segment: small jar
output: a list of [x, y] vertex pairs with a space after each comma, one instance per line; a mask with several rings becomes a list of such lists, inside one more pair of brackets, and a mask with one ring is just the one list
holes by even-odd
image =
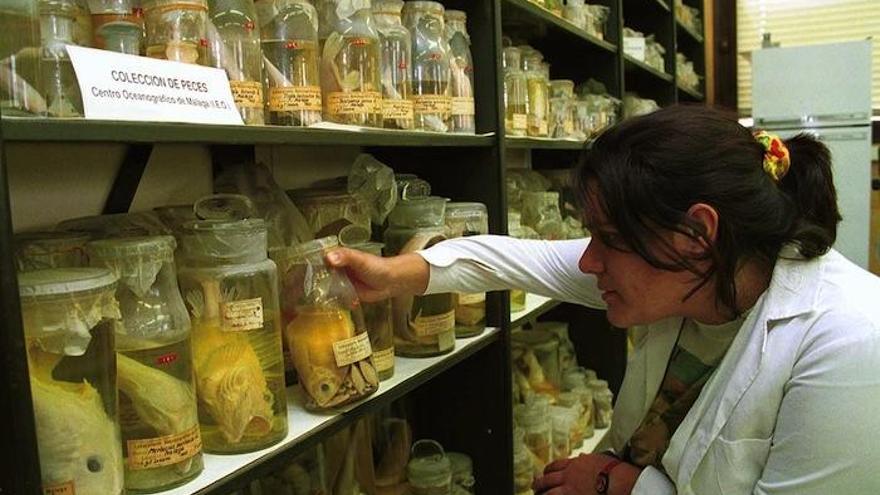
[[590, 4], [586, 6], [588, 14], [587, 17], [586, 29], [589, 34], [600, 39], [604, 39], [610, 12], [610, 8], [603, 5]]
[[563, 17], [578, 28], [583, 30], [587, 30], [588, 17], [589, 15], [585, 0], [566, 0], [566, 4], [563, 10]]
[[[19, 290], [38, 451], [41, 461], [42, 489], [47, 493], [93, 493], [120, 495], [124, 490], [122, 453], [119, 426], [116, 372], [115, 336], [120, 316], [119, 307], [115, 298], [116, 278], [107, 269], [91, 268], [70, 268], [32, 271], [19, 275]], [[101, 471], [100, 477], [93, 474], [94, 470]]]
[[322, 97], [319, 70], [320, 50], [318, 40], [318, 15], [314, 6], [307, 0], [258, 0], [256, 5], [262, 36], [261, 43], [268, 84], [268, 122], [272, 124], [302, 127], [320, 122], [322, 118]]
[[445, 38], [444, 6], [439, 2], [418, 0], [406, 2], [403, 9], [404, 23], [412, 35], [413, 43], [413, 74], [412, 78], [415, 125], [415, 129], [438, 132], [448, 132], [451, 115], [450, 72], [450, 57], [449, 46]]
[[372, 9], [374, 18], [379, 35], [381, 52], [382, 105], [383, 127], [391, 129], [412, 129], [414, 125], [414, 111], [411, 97], [412, 87], [412, 46], [411, 33], [402, 25], [401, 12], [404, 4], [403, 0], [374, 0]]
[[208, 6], [206, 0], [144, 0], [146, 39], [146, 55], [149, 57], [193, 64], [206, 65], [208, 44], [206, 27]]
[[362, 309], [353, 286], [343, 271], [330, 268], [324, 261], [325, 253], [339, 246], [336, 237], [331, 236], [308, 242], [294, 248], [298, 257], [285, 276], [294, 281], [286, 287], [293, 292], [284, 296], [295, 301], [293, 316], [284, 331], [301, 387], [305, 395], [305, 408], [312, 410], [325, 410], [338, 407], [370, 395], [378, 389], [379, 379], [372, 358], [372, 349]]
[[473, 471], [473, 464], [471, 458], [466, 454], [455, 452], [447, 452], [446, 454], [449, 459], [451, 464], [453, 491], [453, 495], [473, 495], [475, 491], [474, 487], [476, 483]]
[[92, 47], [133, 55], [140, 55], [142, 50], [144, 23], [143, 13], [134, 0], [90, 0], [91, 21], [93, 30]]
[[583, 413], [582, 422], [584, 438], [592, 438], [594, 435], [595, 426], [594, 425], [594, 403], [592, 391], [584, 385], [580, 385], [570, 389], [570, 392], [576, 395], [579, 399], [581, 403]]
[[44, 116], [46, 112], [46, 101], [43, 91], [41, 56], [32, 48], [40, 46], [41, 34], [39, 0], [17, 0], [4, 2], [4, 6], [0, 14], [0, 32], [4, 33], [3, 41], [0, 45], [0, 60], [5, 60], [0, 72], [3, 79], [11, 82], [0, 85], [0, 112], [4, 116], [23, 116], [27, 117]]
[[577, 367], [577, 361], [575, 349], [573, 344], [569, 337], [569, 325], [565, 322], [546, 321], [536, 323], [533, 327], [537, 330], [541, 330], [549, 332], [556, 336], [559, 341], [559, 363], [560, 375], [562, 378], [562, 384], [564, 389], [564, 385], [565, 372], [570, 369]]
[[551, 442], [552, 436], [550, 420], [548, 413], [543, 408], [536, 405], [532, 405], [525, 408], [521, 416], [521, 427], [525, 430], [524, 441], [534, 458], [535, 475], [541, 475], [544, 467], [552, 460], [552, 446]]
[[418, 440], [412, 446], [410, 459], [407, 465], [407, 478], [413, 495], [452, 495], [452, 466], [441, 445], [433, 440]]
[[562, 392], [557, 397], [557, 406], [568, 410], [572, 417], [572, 422], [570, 432], [570, 437], [571, 449], [573, 450], [581, 446], [585, 437], [586, 423], [586, 418], [584, 409], [579, 394], [572, 392]]
[[[393, 322], [392, 303], [391, 299], [386, 299], [381, 301], [369, 303], [361, 303], [364, 315], [365, 322], [373, 351], [373, 360], [380, 382], [390, 378], [394, 375], [395, 356]], [[382, 256], [383, 243], [365, 243], [349, 247], [377, 256]]]
[[474, 134], [476, 130], [474, 96], [475, 92], [473, 59], [470, 47], [471, 42], [466, 25], [467, 17], [464, 11], [447, 9], [444, 15], [446, 23], [446, 38], [450, 48], [450, 83], [452, 103], [450, 132], [457, 133]]
[[[450, 202], [446, 206], [445, 220], [449, 238], [488, 234], [488, 213], [485, 205], [481, 203]], [[455, 304], [456, 338], [465, 338], [480, 335], [485, 330], [486, 322], [486, 292], [468, 293], [459, 292], [454, 294]]]
[[263, 125], [265, 121], [264, 117], [263, 66], [260, 35], [260, 28], [253, 0], [211, 0], [206, 27], [208, 36], [208, 65], [226, 70], [233, 99], [245, 125]]
[[552, 425], [552, 443], [551, 460], [555, 461], [569, 458], [572, 451], [571, 432], [573, 425], [572, 416], [567, 409], [563, 407], [554, 406], [550, 408], [550, 418]]
[[532, 137], [547, 137], [549, 132], [548, 125], [548, 119], [550, 111], [550, 104], [548, 92], [548, 81], [545, 76], [540, 53], [536, 52], [525, 58], [523, 63], [527, 86], [527, 134]]
[[593, 393], [594, 405], [594, 427], [600, 429], [610, 427], [613, 411], [613, 394], [608, 387], [607, 381], [598, 379], [590, 381], [589, 386]]
[[311, 228], [316, 238], [334, 235], [338, 237], [341, 244], [346, 245], [360, 244], [369, 241], [371, 233], [371, 223], [369, 207], [363, 198], [345, 192], [310, 189], [291, 190], [290, 195]]
[[[277, 274], [276, 265], [267, 258], [267, 230], [263, 220], [197, 220], [186, 224], [181, 235], [181, 263], [178, 281], [192, 321], [192, 343], [202, 437], [205, 451], [220, 453], [242, 453], [262, 449], [283, 439], [287, 432], [287, 419]], [[196, 204], [196, 212], [200, 211], [203, 200]]]
[[561, 380], [559, 368], [559, 342], [555, 335], [549, 332], [541, 330], [530, 330], [514, 333], [511, 337], [512, 343], [525, 348], [532, 352], [543, 372], [544, 377], [557, 391], [560, 386]]
[[60, 118], [74, 118], [83, 116], [83, 103], [73, 66], [67, 51], [67, 45], [75, 45], [73, 38], [77, 5], [71, 0], [40, 0], [41, 58], [43, 84], [43, 93], [46, 99], [48, 116]]
[[[111, 239], [92, 242], [87, 246], [91, 265], [110, 269], [119, 280], [116, 291], [122, 318], [122, 331], [117, 332], [117, 367], [123, 452], [125, 463], [125, 486], [127, 490], [154, 492], [178, 486], [197, 476], [203, 470], [202, 454], [192, 362], [190, 334], [190, 320], [178, 287], [174, 258], [175, 240], [169, 236]], [[155, 451], [157, 444], [165, 447], [160, 454]]]
[[72, 232], [63, 232], [52, 231], [48, 232], [34, 232], [15, 235], [15, 257], [16, 267], [19, 272], [53, 268], [87, 267], [88, 263], [85, 247], [90, 238], [88, 234]]
[[574, 108], [573, 117], [573, 132], [576, 139], [583, 140], [590, 138], [593, 134], [593, 124], [590, 103], [584, 100], [576, 100], [573, 101]]
[[549, 82], [550, 86], [550, 93], [552, 98], [574, 98], [574, 82], [571, 80], [552, 80]]
[[521, 69], [521, 52], [519, 48], [513, 47], [508, 47], [503, 49], [504, 83], [504, 96], [505, 130], [509, 136], [526, 136], [528, 127], [527, 88], [527, 81], [525, 75]]

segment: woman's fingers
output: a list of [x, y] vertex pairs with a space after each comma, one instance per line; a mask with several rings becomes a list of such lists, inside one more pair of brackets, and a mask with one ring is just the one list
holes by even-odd
[[546, 474], [551, 472], [564, 470], [571, 463], [574, 458], [569, 458], [565, 459], [560, 459], [552, 462], [545, 467], [544, 472]]
[[564, 480], [562, 471], [555, 471], [536, 479], [533, 484], [533, 489], [538, 495], [561, 485]]

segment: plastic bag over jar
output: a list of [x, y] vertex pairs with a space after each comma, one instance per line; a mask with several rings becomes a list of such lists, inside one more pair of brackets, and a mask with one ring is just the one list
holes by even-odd
[[[369, 303], [362, 303], [365, 322], [373, 351], [373, 361], [380, 380], [383, 381], [393, 376], [394, 372], [394, 356], [395, 358], [392, 306], [391, 298], [386, 300]], [[351, 246], [352, 248], [378, 256], [382, 255], [383, 243], [365, 243]]]
[[516, 331], [512, 335], [512, 352], [513, 374], [522, 393], [530, 392], [534, 393], [555, 395], [559, 390], [558, 351], [558, 341], [550, 334], [545, 331]]
[[446, 10], [445, 13], [447, 41], [450, 47], [450, 87], [452, 100], [450, 132], [472, 134], [476, 132], [474, 94], [475, 96], [473, 58], [470, 47], [471, 41], [466, 26], [467, 17], [465, 12], [458, 10]]
[[266, 228], [263, 220], [201, 220], [185, 224], [181, 236], [181, 262], [179, 282], [193, 325], [192, 341], [201, 430], [205, 451], [231, 453], [254, 451], [275, 443], [286, 436], [287, 423], [276, 264], [266, 258]]
[[363, 312], [353, 286], [344, 273], [325, 265], [324, 253], [338, 246], [337, 238], [330, 236], [303, 244], [295, 248], [297, 256], [285, 274], [287, 290], [295, 291], [284, 296], [294, 301], [293, 315], [284, 332], [305, 398], [306, 409], [322, 410], [341, 406], [370, 395], [378, 389], [379, 378], [373, 363], [372, 350]]
[[123, 493], [123, 463], [119, 431], [116, 375], [115, 332], [120, 315], [114, 294], [116, 279], [107, 269], [87, 268], [71, 268], [33, 271], [19, 275], [19, 290], [42, 481], [44, 492], [118, 495]]
[[44, 115], [47, 109], [46, 101], [42, 93], [43, 87], [40, 59], [40, 25], [38, 0], [6, 0], [0, 12], [0, 32], [3, 36], [0, 46], [0, 112], [5, 116], [31, 116]]
[[[449, 237], [459, 237], [488, 234], [488, 213], [485, 205], [481, 203], [450, 202], [446, 206], [445, 222], [448, 230]], [[459, 292], [454, 294], [455, 306], [456, 337], [460, 338], [471, 337], [481, 334], [485, 329], [486, 321], [486, 292], [468, 293]]]
[[93, 33], [92, 46], [96, 48], [133, 55], [140, 55], [144, 26], [143, 14], [135, 0], [89, 0]]
[[233, 99], [244, 123], [248, 125], [264, 125], [263, 68], [260, 40], [260, 29], [253, 0], [211, 0], [206, 27], [208, 43], [208, 61], [209, 65], [226, 70]]
[[381, 57], [382, 105], [383, 127], [393, 129], [412, 129], [414, 125], [413, 103], [411, 98], [412, 86], [412, 48], [411, 33], [402, 25], [401, 12], [404, 4], [403, 0], [373, 0], [372, 10], [380, 40]]
[[197, 476], [202, 470], [202, 449], [193, 376], [190, 334], [190, 320], [179, 291], [174, 260], [175, 240], [170, 236], [99, 240], [87, 245], [91, 265], [109, 269], [120, 279], [115, 290], [122, 317], [122, 330], [117, 333], [117, 370], [126, 490], [157, 491], [177, 486]]
[[67, 51], [67, 45], [75, 44], [73, 40], [76, 16], [79, 9], [72, 0], [44, 0], [40, 2], [41, 60], [43, 84], [43, 93], [45, 97], [49, 116], [63, 118], [81, 117], [83, 113], [83, 103], [73, 66]]
[[146, 55], [153, 58], [170, 60], [185, 63], [207, 65], [207, 55], [205, 47], [208, 45], [206, 27], [208, 9], [206, 0], [144, 0], [143, 4], [145, 15], [146, 43]]
[[321, 121], [322, 101], [319, 66], [320, 53], [318, 43], [318, 15], [314, 6], [306, 0], [257, 0], [256, 7], [261, 27], [263, 59], [265, 65], [268, 83], [268, 121], [273, 124], [293, 126], [308, 126]]
[[419, 440], [414, 443], [411, 450], [411, 456], [407, 468], [407, 476], [413, 495], [452, 495], [452, 464], [439, 443], [433, 440]]
[[335, 30], [325, 41], [321, 61], [321, 81], [324, 97], [324, 116], [326, 120], [343, 124], [374, 127], [382, 127], [382, 104], [379, 35], [373, 23], [370, 0], [335, 0], [335, 12], [337, 19]]
[[16, 268], [20, 272], [54, 268], [86, 267], [88, 263], [85, 247], [90, 238], [88, 234], [73, 232], [32, 232], [15, 235], [15, 256]]
[[449, 47], [445, 38], [444, 6], [438, 2], [428, 1], [407, 1], [403, 9], [404, 23], [411, 33], [413, 41], [412, 71], [413, 97], [416, 129], [438, 132], [449, 132], [452, 99], [449, 90], [450, 74], [450, 58]]
[[521, 69], [521, 52], [519, 48], [513, 47], [506, 47], [503, 51], [504, 81], [504, 96], [505, 130], [509, 136], [526, 136], [528, 127], [527, 90], [527, 80]]
[[315, 239], [333, 235], [338, 237], [341, 244], [346, 245], [360, 244], [368, 241], [371, 235], [371, 227], [370, 214], [366, 201], [357, 196], [337, 191], [310, 189], [293, 190], [289, 194], [306, 219], [313, 231]]

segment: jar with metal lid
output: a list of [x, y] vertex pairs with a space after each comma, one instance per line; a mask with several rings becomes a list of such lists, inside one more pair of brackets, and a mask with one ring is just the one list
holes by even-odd
[[77, 5], [71, 0], [40, 0], [41, 59], [43, 84], [43, 94], [46, 100], [48, 114], [52, 117], [65, 118], [83, 117], [82, 97], [72, 63], [67, 51], [67, 45], [75, 45], [73, 40], [74, 30], [74, 20], [77, 13]]
[[305, 218], [317, 238], [334, 235], [339, 237], [339, 242], [343, 245], [361, 244], [369, 240], [371, 233], [371, 222], [369, 206], [362, 197], [338, 191], [311, 189], [298, 189], [288, 193]]
[[195, 387], [193, 376], [189, 316], [179, 291], [174, 260], [175, 240], [169, 236], [113, 239], [94, 241], [87, 246], [91, 265], [109, 269], [119, 280], [115, 290], [122, 317], [122, 325], [116, 340], [120, 419], [125, 470], [125, 486], [127, 490], [155, 492], [180, 485], [200, 474], [203, 466]]
[[439, 132], [449, 132], [452, 99], [449, 86], [450, 78], [450, 49], [445, 37], [444, 7], [440, 2], [418, 0], [406, 2], [403, 9], [404, 24], [410, 32], [413, 40], [412, 68], [412, 77], [415, 124], [415, 129]]
[[526, 77], [527, 89], [527, 135], [534, 137], [548, 137], [548, 122], [550, 107], [548, 81], [545, 76], [541, 54], [536, 51], [523, 59], [523, 71]]
[[89, 0], [93, 33], [92, 44], [96, 48], [134, 55], [140, 55], [142, 46], [144, 25], [143, 13], [135, 0]]
[[470, 46], [471, 40], [466, 27], [467, 16], [464, 11], [447, 9], [444, 14], [446, 25], [446, 38], [450, 48], [450, 86], [452, 102], [451, 111], [451, 123], [450, 132], [470, 134], [474, 134], [476, 130], [474, 97], [475, 93], [473, 59]]
[[14, 240], [14, 247], [16, 267], [19, 272], [53, 268], [61, 268], [82, 267], [89, 266], [85, 248], [86, 244], [90, 239], [90, 235], [83, 233], [50, 231], [48, 232], [33, 232], [17, 234]]
[[322, 97], [319, 67], [320, 51], [318, 40], [318, 14], [314, 6], [307, 0], [257, 0], [255, 5], [261, 29], [262, 39], [261, 43], [268, 85], [268, 123], [290, 126], [307, 126], [320, 122], [322, 118]]
[[452, 495], [453, 474], [451, 462], [445, 453], [442, 446], [434, 440], [418, 440], [412, 446], [410, 459], [407, 465], [407, 477], [413, 495]]
[[45, 492], [119, 495], [124, 491], [123, 462], [119, 430], [116, 369], [115, 334], [120, 319], [119, 307], [115, 298], [116, 278], [109, 270], [96, 268], [67, 268], [34, 271], [19, 274], [19, 291], [42, 481], [42, 488]]
[[33, 48], [41, 46], [40, 20], [38, 0], [6, 0], [0, 8], [0, 59], [5, 62], [0, 68], [0, 77], [10, 82], [0, 85], [0, 112], [5, 116], [39, 116], [46, 114], [46, 99], [42, 93], [43, 89], [39, 51]]
[[337, 123], [382, 128], [381, 58], [379, 44], [379, 34], [374, 25], [370, 0], [352, 0], [347, 2], [339, 2], [335, 3], [336, 24], [334, 32], [325, 41], [321, 58], [322, 70], [322, 87], [324, 95], [324, 119]]
[[503, 50], [504, 84], [504, 98], [505, 132], [511, 136], [526, 136], [528, 125], [528, 113], [527, 102], [528, 96], [527, 81], [525, 75], [521, 69], [521, 52], [519, 48], [506, 46]]
[[205, 451], [223, 453], [251, 452], [273, 444], [283, 439], [287, 431], [287, 419], [276, 264], [267, 258], [267, 231], [264, 221], [255, 219], [195, 220], [184, 225], [181, 237], [181, 262], [179, 282], [193, 325], [192, 341], [201, 430]]
[[608, 381], [597, 379], [589, 382], [589, 386], [593, 393], [594, 409], [594, 422], [595, 428], [607, 428], [610, 426], [613, 412], [613, 395], [608, 386]]
[[[364, 315], [365, 322], [373, 351], [373, 362], [381, 382], [394, 376], [395, 355], [392, 304], [391, 298], [385, 300], [369, 303], [361, 303]], [[370, 242], [351, 246], [351, 248], [377, 256], [382, 256], [383, 244]]]
[[[531, 386], [538, 392], [553, 392], [558, 391], [561, 379], [559, 369], [559, 341], [552, 333], [541, 330], [530, 330], [513, 333], [511, 337], [512, 345], [516, 350], [521, 350], [522, 355], [517, 354], [518, 358], [515, 362], [528, 378]], [[542, 382], [538, 377], [542, 377], [547, 382]]]
[[296, 255], [285, 275], [287, 280], [285, 298], [294, 301], [293, 317], [285, 328], [284, 332], [301, 387], [305, 394], [305, 408], [313, 410], [324, 410], [341, 406], [370, 395], [378, 389], [379, 378], [373, 363], [371, 345], [361, 306], [354, 288], [343, 271], [330, 268], [324, 261], [325, 253], [339, 246], [336, 237], [331, 236], [308, 242], [292, 248]]
[[450, 461], [452, 473], [452, 491], [453, 495], [466, 495], [475, 493], [475, 486], [476, 482], [473, 471], [473, 463], [471, 457], [465, 454], [457, 452], [447, 452], [446, 455]]
[[403, 0], [373, 0], [373, 15], [379, 35], [381, 54], [382, 107], [383, 127], [393, 129], [412, 129], [414, 125], [414, 112], [411, 98], [412, 86], [412, 46], [411, 33], [402, 25], [401, 12], [404, 4]]
[[206, 0], [144, 0], [143, 4], [145, 15], [146, 45], [146, 56], [159, 59], [165, 59], [178, 62], [203, 65], [207, 65], [207, 14], [208, 8]]
[[[464, 202], [451, 202], [446, 205], [445, 221], [449, 238], [488, 234], [488, 215], [486, 206], [482, 203]], [[454, 294], [455, 304], [456, 338], [464, 338], [479, 335], [485, 330], [486, 322], [486, 292], [472, 293], [458, 292]]]
[[206, 25], [208, 44], [208, 65], [225, 70], [234, 102], [245, 125], [261, 125], [265, 123], [264, 117], [263, 66], [261, 46], [260, 28], [253, 0], [211, 0]]

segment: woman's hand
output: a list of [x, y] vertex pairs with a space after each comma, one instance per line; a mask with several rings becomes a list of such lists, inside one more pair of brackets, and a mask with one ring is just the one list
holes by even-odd
[[[550, 464], [545, 468], [544, 475], [536, 480], [532, 486], [537, 495], [596, 495], [596, 478], [604, 466], [615, 458], [602, 454], [583, 454], [577, 457], [555, 461]], [[609, 486], [607, 491], [609, 495], [629, 495], [640, 473], [640, 468], [622, 462], [612, 469], [609, 479]]]
[[422, 257], [416, 254], [406, 254], [388, 258], [379, 257], [360, 251], [347, 248], [338, 248], [327, 253], [325, 259], [330, 266], [345, 270], [357, 291], [359, 298], [362, 302], [374, 302], [397, 296], [423, 294], [427, 287], [431, 268]]

